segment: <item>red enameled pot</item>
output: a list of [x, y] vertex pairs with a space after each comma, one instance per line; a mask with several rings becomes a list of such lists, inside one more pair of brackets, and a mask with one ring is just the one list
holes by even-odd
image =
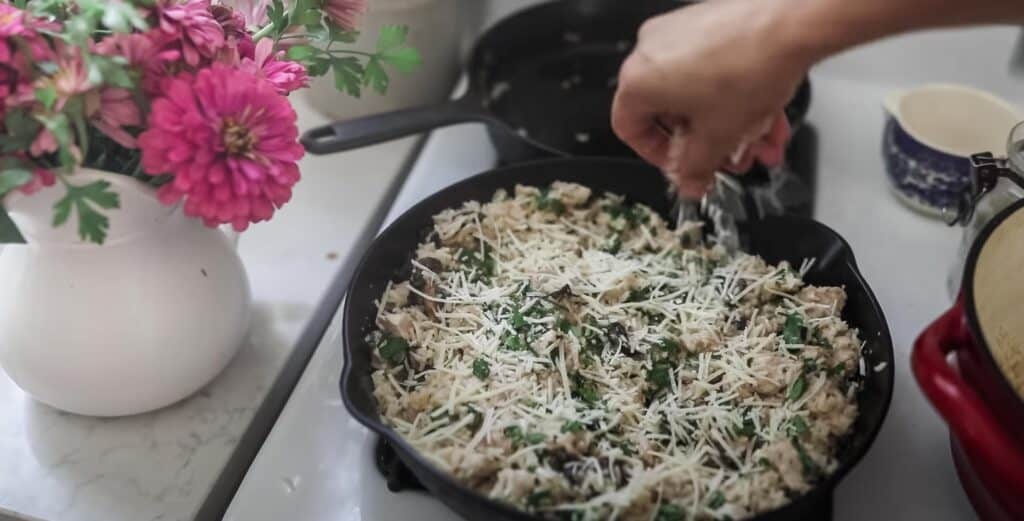
[[916, 340], [912, 356], [912, 370], [921, 389], [949, 426], [954, 459], [961, 482], [979, 516], [986, 521], [1024, 520], [1024, 401], [1014, 389], [1010, 368], [1017, 366], [1017, 389], [1024, 390], [1024, 203], [1023, 199], [1003, 210], [987, 224], [972, 246], [966, 262], [960, 294], [954, 306], [926, 329]]

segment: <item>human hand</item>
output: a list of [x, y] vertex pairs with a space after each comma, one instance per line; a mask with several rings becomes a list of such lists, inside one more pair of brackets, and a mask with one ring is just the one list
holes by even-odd
[[[648, 161], [675, 174], [678, 187], [685, 196], [700, 197], [710, 185], [715, 171], [722, 168], [740, 172], [748, 170], [755, 159], [771, 167], [781, 162], [783, 149], [789, 135], [788, 124], [782, 112], [813, 60], [799, 49], [787, 47], [787, 39], [779, 37], [787, 25], [776, 8], [778, 0], [714, 0], [691, 6], [651, 19], [641, 28], [636, 47], [623, 65], [612, 111], [612, 125], [618, 136]], [[685, 135], [685, 152], [669, 164], [671, 134], [663, 131], [667, 128], [682, 128]], [[736, 148], [746, 148], [741, 157], [731, 158]]]

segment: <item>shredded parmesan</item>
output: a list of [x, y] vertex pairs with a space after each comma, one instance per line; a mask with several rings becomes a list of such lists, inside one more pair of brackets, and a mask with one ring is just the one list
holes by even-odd
[[475, 490], [546, 518], [571, 520], [742, 519], [777, 507], [807, 490], [836, 467], [835, 448], [855, 420], [858, 374], [863, 375], [862, 342], [840, 316], [846, 299], [842, 288], [808, 286], [801, 280], [814, 266], [810, 258], [795, 269], [785, 262], [771, 266], [756, 256], [700, 246], [684, 247], [679, 237], [695, 223], [673, 232], [655, 212], [614, 195], [595, 196], [584, 186], [557, 182], [545, 189], [519, 186], [512, 197], [500, 192], [487, 204], [472, 202], [436, 215], [432, 232], [416, 253], [411, 279], [388, 284], [379, 302], [376, 331], [366, 339], [374, 351], [374, 393], [385, 421], [432, 461]]

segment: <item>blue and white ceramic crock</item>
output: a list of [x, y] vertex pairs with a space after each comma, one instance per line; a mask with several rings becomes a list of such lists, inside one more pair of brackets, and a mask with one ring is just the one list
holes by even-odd
[[924, 86], [891, 94], [885, 100], [884, 105], [888, 115], [883, 136], [882, 152], [889, 178], [898, 197], [912, 208], [932, 216], [942, 216], [943, 208], [956, 209], [960, 195], [970, 184], [971, 164], [969, 155], [982, 151], [1000, 151], [1005, 148], [1006, 136], [1022, 117], [1016, 108], [990, 93], [966, 86], [939, 84]]

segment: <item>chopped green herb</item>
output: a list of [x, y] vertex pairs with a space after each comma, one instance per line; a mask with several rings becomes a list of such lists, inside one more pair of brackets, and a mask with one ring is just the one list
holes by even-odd
[[542, 490], [529, 494], [526, 500], [527, 505], [531, 507], [536, 507], [546, 503], [550, 503], [551, 499], [551, 492], [546, 490]]
[[829, 371], [829, 376], [840, 376], [844, 374], [846, 370], [846, 366], [843, 362], [839, 362], [832, 367]]
[[808, 426], [806, 422], [802, 416], [795, 416], [788, 421], [787, 429], [787, 433], [792, 436], [798, 436], [802, 434], [808, 430]]
[[574, 383], [572, 391], [573, 396], [589, 403], [596, 403], [601, 399], [596, 384], [577, 373], [573, 377], [573, 381]]
[[573, 433], [580, 432], [584, 430], [584, 426], [581, 422], [574, 420], [570, 420], [563, 424], [561, 431], [562, 433], [573, 432]]
[[535, 432], [533, 433], [528, 433], [525, 438], [526, 443], [531, 445], [538, 444], [544, 442], [546, 438], [544, 434]]
[[544, 211], [550, 211], [558, 215], [565, 213], [566, 208], [563, 202], [557, 198], [550, 197], [550, 189], [546, 187], [540, 189], [540, 193], [536, 197], [536, 204], [538, 209]]
[[791, 345], [801, 344], [803, 342], [802, 337], [803, 321], [799, 314], [794, 312], [789, 314], [786, 319], [783, 329], [783, 339], [786, 344]]
[[807, 453], [797, 438], [793, 437], [790, 440], [799, 457], [804, 474], [807, 479], [811, 481], [819, 479], [823, 474], [823, 470]]
[[665, 361], [659, 361], [654, 363], [652, 368], [647, 375], [647, 380], [653, 384], [658, 389], [662, 389], [670, 387], [672, 378], [671, 372], [674, 366], [670, 363]]
[[604, 245], [601, 249], [607, 253], [614, 255], [620, 252], [622, 247], [622, 243], [620, 237], [616, 233], [609, 242]]
[[382, 359], [392, 365], [399, 365], [403, 363], [409, 348], [409, 344], [402, 338], [394, 336], [384, 336], [378, 346], [378, 351]]
[[685, 518], [685, 513], [682, 507], [672, 504], [665, 504], [660, 506], [655, 516], [654, 521], [683, 521]]
[[490, 368], [489, 364], [486, 360], [482, 359], [476, 359], [473, 363], [472, 368], [474, 376], [482, 380], [484, 380], [488, 378], [490, 374]]
[[513, 334], [514, 335], [507, 335], [504, 340], [503, 343], [506, 348], [513, 351], [519, 351], [527, 349], [527, 344], [525, 340], [522, 336]]
[[712, 510], [716, 510], [725, 504], [726, 500], [724, 495], [721, 491], [717, 491], [710, 495], [707, 504], [708, 508]]
[[630, 291], [627, 297], [626, 302], [634, 303], [639, 302], [644, 302], [649, 300], [651, 296], [651, 289], [646, 287], [642, 288], [635, 288]]
[[669, 355], [674, 355], [679, 352], [680, 345], [679, 342], [668, 338], [664, 338], [658, 345], [659, 349]]
[[756, 428], [753, 420], [749, 418], [745, 418], [742, 423], [735, 426], [734, 429], [734, 433], [738, 436], [753, 437], [756, 433]]
[[807, 382], [804, 374], [800, 374], [790, 387], [787, 396], [787, 400], [792, 402], [801, 398], [806, 390]]
[[513, 314], [510, 321], [512, 326], [517, 330], [521, 329], [527, 325], [525, 318], [521, 312], [517, 310]]
[[517, 425], [510, 425], [512, 426], [507, 426], [504, 430], [505, 437], [512, 441], [514, 444], [518, 444], [524, 439], [524, 435], [522, 429]]

